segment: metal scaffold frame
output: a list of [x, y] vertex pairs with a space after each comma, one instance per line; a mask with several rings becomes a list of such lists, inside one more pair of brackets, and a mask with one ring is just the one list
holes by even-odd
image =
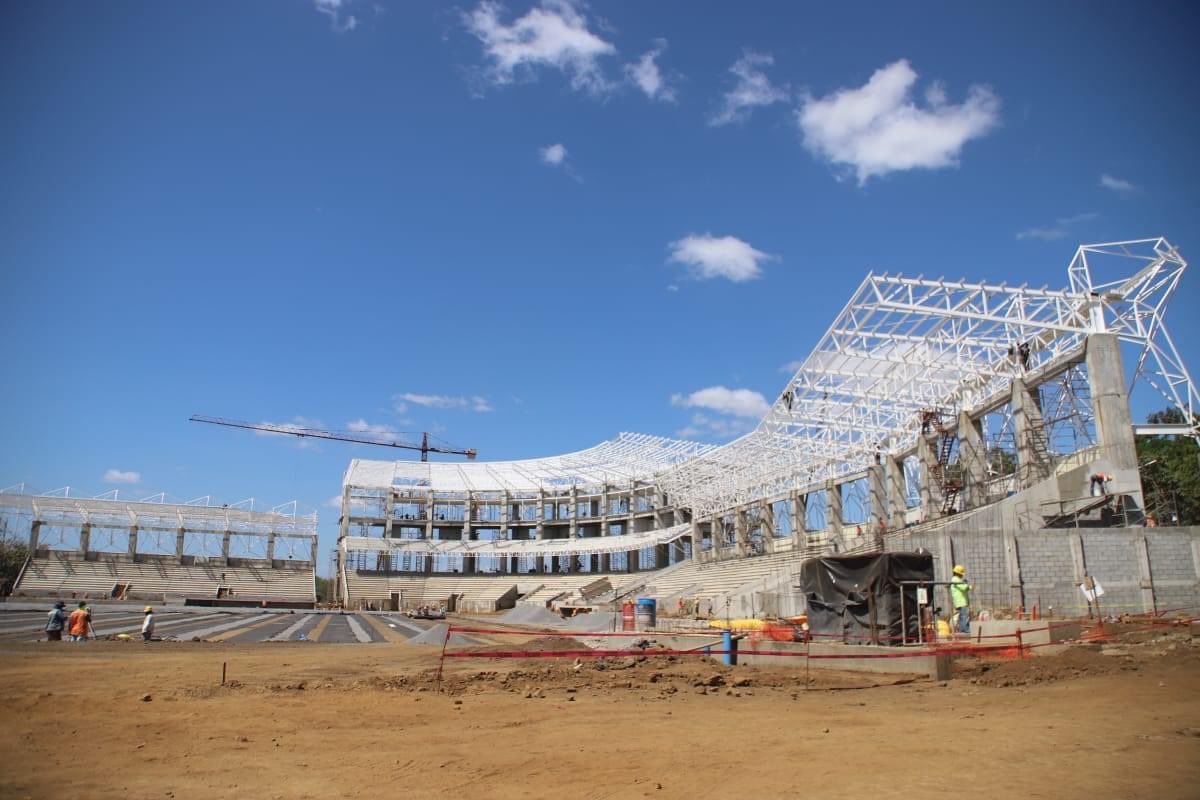
[[[1187, 265], [1173, 246], [1161, 237], [1079, 247], [1068, 269], [1069, 287], [1061, 290], [869, 274], [753, 432], [658, 475], [658, 485], [677, 503], [699, 516], [817, 486], [867, 469], [880, 454], [903, 454], [916, 446], [923, 411], [981, 410], [1004, 402], [1016, 377], [1048, 374], [1082, 359], [1088, 334], [1111, 333], [1137, 350], [1130, 388], [1144, 381], [1192, 420], [1200, 402], [1195, 386], [1165, 326], [1166, 307]], [[1094, 271], [1115, 261], [1125, 266], [1116, 279], [1098, 280]]]

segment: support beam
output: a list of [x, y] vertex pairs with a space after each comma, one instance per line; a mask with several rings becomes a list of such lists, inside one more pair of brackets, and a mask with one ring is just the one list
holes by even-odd
[[843, 527], [843, 501], [841, 491], [841, 486], [832, 479], [828, 479], [825, 484], [826, 494], [826, 528], [830, 536], [840, 535]]
[[79, 547], [81, 552], [86, 555], [90, 551], [91, 545], [90, 536], [91, 538], [91, 525], [86, 523], [81, 526], [80, 530]]
[[904, 528], [907, 509], [907, 487], [902, 460], [892, 455], [888, 455], [885, 460], [885, 466], [887, 474], [888, 492], [889, 527], [893, 529]]
[[917, 443], [917, 455], [920, 466], [920, 499], [921, 521], [927, 521], [933, 519], [940, 513], [942, 500], [942, 492], [939, 480], [939, 465], [937, 459], [936, 448], [938, 439], [936, 435], [919, 435]]
[[184, 556], [185, 542], [185, 528], [180, 528], [176, 531], [175, 550], [175, 557], [180, 559]]
[[887, 526], [887, 503], [884, 466], [880, 463], [872, 465], [868, 468], [867, 483], [868, 487], [870, 514], [869, 525], [872, 531], [878, 530], [881, 524]]
[[136, 556], [137, 552], [138, 538], [138, 527], [135, 525], [129, 528], [127, 547], [127, 554], [132, 559]]
[[973, 419], [967, 411], [961, 411], [957, 422], [958, 452], [958, 459], [963, 485], [961, 496], [962, 501], [961, 508], [966, 510], [980, 506], [987, 501], [986, 485], [987, 475], [986, 452], [982, 430], [982, 421]]
[[1040, 400], [1036, 395], [1037, 389], [1030, 391], [1022, 378], [1015, 378], [1012, 383], [1010, 404], [1016, 442], [1018, 467], [1017, 480], [1019, 489], [1028, 488], [1049, 476], [1049, 444], [1043, 421]]
[[38, 548], [39, 544], [40, 529], [42, 522], [35, 519], [31, 524], [29, 542], [29, 548], [30, 554], [35, 554]]
[[1119, 340], [1114, 333], [1094, 333], [1087, 338], [1086, 361], [1089, 385], [1092, 397], [1096, 435], [1104, 456], [1118, 469], [1134, 469], [1137, 465], [1136, 448]]

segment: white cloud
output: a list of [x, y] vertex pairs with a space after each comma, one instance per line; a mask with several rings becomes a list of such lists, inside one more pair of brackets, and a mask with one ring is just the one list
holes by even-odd
[[822, 98], [806, 97], [795, 114], [806, 147], [814, 154], [832, 163], [853, 167], [860, 186], [872, 177], [915, 168], [933, 169], [956, 165], [962, 148], [968, 141], [987, 134], [999, 121], [1000, 99], [986, 86], [971, 86], [963, 104], [948, 104], [944, 88], [936, 82], [925, 93], [926, 107], [920, 107], [911, 97], [917, 75], [906, 60], [900, 60], [877, 70], [864, 86], [838, 90]]
[[540, 148], [540, 155], [543, 163], [553, 166], [558, 166], [563, 164], [568, 155], [566, 147], [560, 142]]
[[627, 78], [635, 85], [650, 99], [665, 102], [674, 102], [676, 98], [674, 88], [670, 86], [655, 60], [667, 49], [667, 41], [662, 38], [655, 40], [655, 47], [643, 54], [637, 62], [626, 64], [624, 68]]
[[357, 433], [368, 433], [377, 436], [384, 436], [396, 433], [396, 429], [386, 424], [371, 424], [364, 419], [360, 418], [346, 423], [346, 430]]
[[1055, 240], [1065, 238], [1069, 233], [1068, 229], [1079, 223], [1096, 218], [1099, 215], [1093, 212], [1088, 212], [1058, 219], [1050, 226], [1028, 228], [1015, 234], [1018, 240], [1032, 239], [1049, 240]]
[[331, 27], [336, 33], [344, 33], [354, 30], [358, 24], [357, 18], [353, 14], [343, 14], [349, 0], [313, 0], [315, 9], [320, 13], [330, 17]]
[[746, 119], [756, 107], [761, 107], [787, 101], [790, 95], [788, 88], [773, 85], [761, 67], [771, 66], [775, 62], [771, 54], [747, 51], [728, 69], [736, 78], [734, 85], [723, 95], [721, 107], [709, 120], [709, 125], [718, 126]]
[[779, 368], [780, 372], [788, 374], [794, 374], [803, 366], [804, 362], [799, 360], [795, 360], [786, 363]]
[[754, 422], [745, 419], [722, 417], [711, 417], [701, 414], [694, 414], [689, 424], [675, 432], [675, 436], [686, 439], [730, 439], [747, 433], [754, 429]]
[[325, 501], [324, 506], [341, 510], [343, 495], [338, 494]]
[[141, 480], [141, 474], [136, 471], [124, 471], [113, 468], [105, 472], [103, 480], [108, 483], [129, 484], [138, 484]]
[[600, 67], [600, 58], [617, 53], [614, 46], [588, 30], [587, 20], [570, 0], [546, 0], [509, 24], [504, 24], [500, 18], [504, 7], [491, 0], [484, 0], [472, 11], [463, 15], [463, 21], [468, 31], [478, 38], [490, 63], [486, 76], [494, 85], [506, 85], [523, 75], [533, 76], [537, 67], [550, 67], [560, 70], [569, 76], [572, 88], [593, 93], [602, 93], [612, 87]]
[[723, 277], [735, 282], [743, 282], [760, 277], [762, 273], [760, 263], [775, 257], [756, 249], [744, 241], [732, 236], [715, 237], [708, 233], [701, 235], [691, 234], [670, 244], [670, 261], [687, 265], [695, 278], [702, 280]]
[[469, 410], [479, 413], [485, 413], [494, 410], [489, 400], [485, 397], [476, 395], [468, 397], [464, 396], [430, 395], [411, 393], [398, 394], [394, 400], [397, 408], [404, 407], [409, 403], [429, 408], [448, 409], [462, 409]]
[[1114, 177], [1107, 174], [1103, 174], [1100, 179], [1100, 185], [1105, 188], [1119, 192], [1129, 192], [1134, 191], [1138, 188], [1134, 184], [1126, 180]]
[[763, 395], [755, 391], [747, 389], [732, 389], [722, 386], [713, 386], [693, 392], [688, 395], [676, 394], [671, 397], [672, 405], [687, 408], [701, 408], [732, 416], [758, 419], [764, 416], [769, 409], [769, 405]]

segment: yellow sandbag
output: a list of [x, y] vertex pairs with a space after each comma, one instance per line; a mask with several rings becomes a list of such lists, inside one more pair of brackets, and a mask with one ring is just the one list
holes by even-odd
[[731, 620], [715, 619], [709, 621], [709, 627], [725, 630], [725, 629], [739, 631], [762, 631], [767, 624], [765, 620], [745, 618]]

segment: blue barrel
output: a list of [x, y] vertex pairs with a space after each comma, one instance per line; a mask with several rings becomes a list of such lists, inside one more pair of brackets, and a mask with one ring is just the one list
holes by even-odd
[[723, 663], [727, 665], [734, 666], [738, 664], [737, 651], [737, 640], [733, 638], [732, 632], [726, 629], [723, 633], [723, 649], [726, 653], [723, 657]]
[[656, 600], [653, 598], [638, 598], [636, 605], [636, 614], [637, 626], [639, 630], [647, 630], [656, 626]]

